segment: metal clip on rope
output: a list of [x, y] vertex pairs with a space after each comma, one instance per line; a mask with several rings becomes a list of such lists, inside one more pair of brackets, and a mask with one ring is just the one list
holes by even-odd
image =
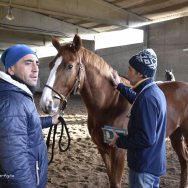
[[[61, 131], [59, 141], [58, 140], [59, 150], [60, 152], [64, 152], [68, 150], [70, 146], [71, 139], [69, 133], [66, 123], [64, 120], [64, 119], [61, 115], [58, 119], [60, 120], [61, 126]], [[48, 163], [49, 165], [53, 160], [54, 154], [55, 142], [55, 138], [57, 131], [57, 124], [53, 125], [52, 125], [49, 130], [46, 142], [47, 148], [49, 151], [50, 144], [50, 140], [52, 129], [54, 126], [53, 135], [52, 146], [51, 151], [51, 155], [50, 159]], [[63, 143], [62, 145], [61, 141], [62, 142], [63, 133], [65, 127], [66, 134], [68, 138], [68, 142], [66, 147], [64, 148], [62, 148]]]

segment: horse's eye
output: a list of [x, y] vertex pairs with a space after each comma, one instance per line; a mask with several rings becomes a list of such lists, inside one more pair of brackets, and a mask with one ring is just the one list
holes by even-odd
[[68, 69], [72, 69], [73, 65], [69, 64], [67, 67]]

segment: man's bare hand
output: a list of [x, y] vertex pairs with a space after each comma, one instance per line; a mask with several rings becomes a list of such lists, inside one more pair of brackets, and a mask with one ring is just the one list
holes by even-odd
[[113, 84], [116, 89], [117, 87], [120, 82], [120, 78], [117, 72], [115, 71], [116, 72], [111, 72], [111, 79]]
[[113, 138], [110, 144], [109, 145], [113, 147], [116, 147], [116, 142], [119, 137], [117, 133], [114, 131], [113, 132]]
[[56, 114], [52, 116], [52, 124], [54, 124], [54, 125], [59, 123], [60, 122], [58, 118], [59, 118], [60, 115], [58, 114]]

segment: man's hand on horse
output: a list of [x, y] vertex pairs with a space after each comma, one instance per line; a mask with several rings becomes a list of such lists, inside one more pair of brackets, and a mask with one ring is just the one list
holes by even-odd
[[120, 82], [120, 78], [117, 72], [115, 71], [113, 72], [111, 72], [111, 77], [112, 83], [115, 88], [117, 88], [117, 87]]
[[117, 147], [116, 144], [117, 139], [119, 138], [118, 134], [114, 131], [113, 132], [113, 138], [111, 142], [108, 144], [113, 147]]

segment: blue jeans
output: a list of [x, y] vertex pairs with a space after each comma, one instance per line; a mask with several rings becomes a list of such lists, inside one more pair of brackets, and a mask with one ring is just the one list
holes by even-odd
[[129, 184], [128, 188], [159, 188], [160, 181], [160, 177], [147, 173], [139, 173], [134, 171], [130, 169], [129, 172]]

